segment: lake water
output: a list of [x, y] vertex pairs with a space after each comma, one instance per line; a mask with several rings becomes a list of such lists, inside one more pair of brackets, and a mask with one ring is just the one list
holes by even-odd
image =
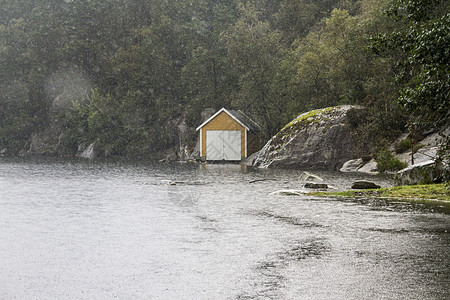
[[[135, 163], [122, 161], [91, 162], [48, 159], [14, 159], [0, 158], [0, 299], [317, 299], [448, 299], [450, 295], [450, 214], [401, 203], [323, 199], [306, 196], [274, 196], [269, 193], [281, 189], [300, 189], [304, 183], [298, 179], [302, 171], [257, 170], [234, 165], [160, 164], [148, 162]], [[339, 189], [347, 189], [356, 176], [317, 172], [325, 181]], [[390, 178], [370, 177], [384, 186], [392, 185]]]

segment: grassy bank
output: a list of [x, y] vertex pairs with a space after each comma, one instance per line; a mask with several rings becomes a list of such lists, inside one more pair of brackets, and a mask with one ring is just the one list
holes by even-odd
[[339, 192], [313, 192], [312, 195], [328, 197], [363, 197], [382, 198], [386, 198], [401, 201], [420, 203], [434, 204], [446, 207], [450, 209], [450, 188], [448, 184], [432, 184], [428, 185], [421, 185], [401, 186], [390, 188], [363, 190], [359, 190]]

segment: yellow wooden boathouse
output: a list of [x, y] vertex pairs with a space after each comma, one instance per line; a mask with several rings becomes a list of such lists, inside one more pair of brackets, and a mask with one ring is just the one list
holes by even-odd
[[260, 126], [240, 111], [230, 110], [222, 108], [204, 122], [196, 129], [199, 133], [200, 145], [200, 156], [203, 161], [239, 161], [244, 159], [260, 149]]

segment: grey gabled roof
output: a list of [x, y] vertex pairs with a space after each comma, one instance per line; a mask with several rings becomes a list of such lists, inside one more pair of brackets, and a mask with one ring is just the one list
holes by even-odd
[[200, 129], [222, 112], [226, 113], [235, 120], [248, 130], [251, 131], [260, 131], [260, 126], [255, 122], [248, 117], [243, 113], [241, 111], [229, 110], [223, 108], [218, 111], [212, 116], [195, 129], [197, 131]]
[[228, 110], [228, 112], [238, 119], [249, 128], [250, 131], [255, 131], [257, 132], [261, 130], [261, 128], [256, 122], [251, 119], [241, 111], [232, 110]]

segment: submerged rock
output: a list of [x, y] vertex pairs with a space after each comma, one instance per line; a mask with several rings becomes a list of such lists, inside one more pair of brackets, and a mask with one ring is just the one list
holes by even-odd
[[272, 138], [268, 142], [259, 153], [253, 164], [255, 166], [265, 168], [275, 167], [288, 168], [330, 170], [339, 170], [343, 163], [355, 157], [357, 148], [353, 139], [351, 130], [348, 122], [347, 113], [353, 109], [361, 109], [361, 107], [346, 105], [315, 110], [300, 115], [286, 126]]
[[287, 189], [283, 189], [285, 190], [280, 190], [270, 193], [270, 195], [274, 195], [291, 196], [297, 196], [304, 195], [304, 192], [299, 190]]
[[308, 172], [303, 172], [300, 176], [300, 180], [303, 181], [310, 181], [319, 182], [324, 180], [318, 176]]
[[323, 183], [315, 183], [309, 182], [304, 185], [305, 188], [318, 189], [328, 189], [328, 185]]
[[361, 180], [359, 181], [355, 181], [352, 186], [351, 188], [354, 189], [377, 189], [381, 188], [380, 186], [372, 182], [368, 181]]

